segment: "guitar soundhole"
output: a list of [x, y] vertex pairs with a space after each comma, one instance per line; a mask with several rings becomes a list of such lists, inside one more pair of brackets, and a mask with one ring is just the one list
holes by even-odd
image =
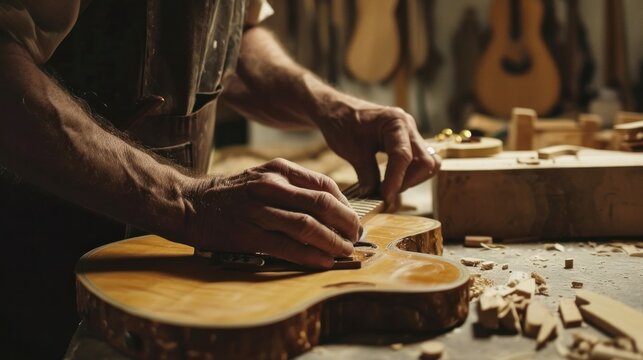
[[367, 248], [376, 249], [377, 247], [378, 246], [374, 244], [369, 242], [363, 241], [359, 241], [354, 244], [355, 249], [356, 248]]
[[374, 283], [368, 282], [354, 281], [351, 281], [347, 282], [343, 282], [325, 285], [324, 287], [327, 288], [341, 288], [360, 287], [374, 287], [375, 285]]
[[512, 59], [506, 56], [502, 58], [502, 66], [505, 71], [511, 74], [517, 75], [524, 74], [528, 72], [532, 66], [532, 61], [531, 57], [527, 56], [522, 56], [518, 59]]

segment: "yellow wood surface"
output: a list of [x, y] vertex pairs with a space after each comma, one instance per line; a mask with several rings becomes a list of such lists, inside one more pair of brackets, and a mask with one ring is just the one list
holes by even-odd
[[324, 300], [346, 293], [366, 291], [370, 292], [429, 293], [452, 289], [462, 285], [469, 279], [466, 270], [460, 265], [436, 256], [400, 250], [396, 245], [400, 239], [410, 237], [417, 243], [435, 236], [441, 243], [440, 224], [432, 219], [384, 214], [373, 216], [366, 225], [367, 241], [377, 245], [377, 249], [355, 250], [359, 252], [371, 251], [373, 255], [363, 264], [361, 269], [317, 272], [271, 272], [255, 273], [239, 271], [222, 270], [207, 259], [193, 256], [193, 248], [153, 236], [145, 236], [122, 241], [96, 249], [80, 259], [77, 268], [77, 277], [79, 284], [93, 293], [101, 300], [132, 315], [161, 323], [197, 327], [242, 328], [273, 323], [293, 316]]

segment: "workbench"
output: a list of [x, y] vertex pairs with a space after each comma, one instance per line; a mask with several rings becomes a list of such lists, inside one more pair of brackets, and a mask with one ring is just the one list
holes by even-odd
[[[583, 282], [583, 288], [609, 296], [643, 312], [643, 258], [628, 256], [624, 253], [598, 253], [585, 241], [561, 242], [566, 251], [545, 250], [542, 243], [505, 244], [505, 249], [466, 248], [459, 244], [445, 244], [444, 257], [458, 261], [461, 257], [476, 257], [502, 264], [508, 264], [508, 269], [502, 271], [500, 265], [489, 271], [482, 271], [477, 268], [469, 268], [471, 272], [477, 272], [499, 284], [505, 284], [511, 271], [537, 272], [546, 278], [549, 289], [549, 296], [535, 296], [548, 305], [551, 311], [556, 311], [559, 298], [564, 297], [574, 298], [574, 290], [571, 286], [572, 281]], [[477, 326], [475, 304], [471, 304], [469, 317], [462, 325], [441, 334], [354, 334], [333, 340], [332, 344], [320, 345], [297, 358], [303, 360], [330, 359], [418, 359], [420, 353], [419, 344], [427, 340], [438, 340], [446, 346], [446, 359], [550, 359], [561, 358], [556, 349], [556, 342], [564, 344], [569, 338], [570, 329], [537, 352], [535, 340], [518, 335], [500, 335], [491, 333]], [[81, 324], [70, 344], [67, 359], [74, 360], [97, 359], [123, 360], [127, 358], [91, 336]], [[574, 269], [564, 269], [564, 258], [574, 258]], [[582, 329], [599, 334], [591, 325], [583, 324]], [[599, 244], [608, 240], [599, 240]]]
[[[443, 257], [457, 261], [464, 257], [480, 258], [502, 264], [508, 264], [508, 270], [502, 270], [500, 266], [487, 271], [469, 267], [470, 273], [478, 273], [499, 285], [505, 284], [511, 272], [520, 271], [530, 273], [534, 270], [546, 278], [550, 296], [536, 295], [537, 299], [542, 300], [552, 312], [556, 312], [560, 297], [574, 298], [574, 290], [571, 286], [572, 281], [583, 282], [583, 289], [606, 295], [643, 312], [643, 257], [630, 257], [624, 253], [607, 253], [597, 254], [586, 239], [571, 239], [567, 241], [555, 240], [565, 246], [565, 252], [544, 249], [543, 242], [515, 243], [505, 243], [506, 249], [465, 248], [461, 242], [445, 242]], [[332, 359], [418, 359], [420, 354], [420, 344], [428, 340], [442, 341], [446, 348], [444, 359], [561, 359], [556, 347], [571, 343], [571, 328], [536, 352], [536, 340], [519, 335], [501, 335], [489, 332], [477, 325], [476, 304], [471, 302], [468, 318], [464, 323], [448, 331], [436, 334], [352, 334], [318, 346], [296, 358], [303, 360]], [[104, 343], [93, 338], [81, 323], [70, 344], [66, 360], [92, 360], [97, 359], [121, 360], [128, 359]], [[432, 211], [431, 180], [406, 191], [402, 196], [402, 214], [428, 217]], [[351, 168], [334, 172], [342, 175], [332, 178], [350, 183], [355, 181]], [[591, 239], [599, 244], [615, 241], [643, 241], [643, 233], [640, 239]], [[574, 258], [573, 269], [564, 269], [564, 258]], [[601, 334], [590, 325], [583, 323], [581, 330]], [[253, 159], [243, 166], [252, 166], [263, 159]], [[239, 164], [230, 160], [231, 164]], [[236, 169], [226, 169], [232, 172]]]

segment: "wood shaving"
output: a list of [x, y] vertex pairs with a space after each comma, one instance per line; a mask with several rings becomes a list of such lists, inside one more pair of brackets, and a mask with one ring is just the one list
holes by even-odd
[[480, 246], [486, 249], [492, 250], [493, 249], [505, 249], [506, 247], [505, 245], [499, 244], [492, 244], [494, 243], [489, 244], [481, 243]]
[[546, 284], [546, 281], [544, 277], [538, 273], [536, 272], [532, 272], [531, 275], [531, 277], [535, 279], [537, 285], [542, 285]]
[[493, 280], [480, 276], [475, 277], [469, 278], [474, 280], [470, 282], [470, 289], [469, 289], [471, 300], [477, 299], [486, 289], [494, 286]]
[[545, 243], [543, 246], [545, 250], [556, 250], [562, 252], [566, 251], [565, 250], [565, 248], [562, 244], [558, 243]]
[[572, 288], [579, 289], [583, 288], [583, 283], [581, 282], [576, 281], [572, 281]]
[[483, 270], [490, 270], [494, 268], [495, 264], [494, 262], [490, 261], [486, 261], [480, 264], [480, 269]]
[[502, 264], [501, 269], [503, 270], [507, 270], [509, 267], [509, 265], [507, 264]]
[[461, 258], [460, 261], [463, 265], [472, 267], [476, 267], [477, 266], [485, 260], [483, 259], [468, 257], [463, 257], [465, 258]]

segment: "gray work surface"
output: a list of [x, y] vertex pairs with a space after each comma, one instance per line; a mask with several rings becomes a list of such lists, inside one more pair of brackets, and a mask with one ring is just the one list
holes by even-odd
[[[462, 257], [474, 257], [509, 265], [508, 270], [501, 270], [500, 265], [489, 271], [481, 271], [477, 268], [468, 268], [473, 272], [477, 272], [499, 284], [505, 284], [511, 271], [537, 272], [546, 278], [549, 289], [549, 296], [535, 296], [548, 305], [552, 312], [557, 310], [558, 300], [562, 297], [574, 298], [574, 291], [571, 287], [572, 280], [582, 282], [585, 289], [607, 295], [643, 312], [643, 258], [629, 256], [624, 253], [610, 253], [598, 254], [586, 242], [562, 242], [567, 251], [545, 250], [542, 243], [516, 244], [507, 244], [505, 249], [466, 248], [461, 245], [449, 244], [445, 246], [444, 257], [458, 261]], [[534, 340], [518, 335], [500, 335], [482, 331], [476, 324], [475, 304], [471, 303], [469, 316], [463, 324], [441, 334], [412, 335], [408, 334], [355, 334], [338, 339], [331, 344], [320, 345], [296, 358], [303, 360], [330, 359], [418, 359], [420, 353], [419, 344], [428, 340], [438, 340], [446, 346], [445, 359], [544, 359], [561, 358], [556, 348], [570, 342], [570, 329], [538, 351]], [[90, 359], [127, 359], [107, 345], [91, 337], [81, 324], [70, 344], [67, 359], [81, 360]], [[564, 258], [574, 258], [574, 269], [564, 269]], [[597, 332], [591, 325], [583, 324], [582, 329], [592, 332]]]

